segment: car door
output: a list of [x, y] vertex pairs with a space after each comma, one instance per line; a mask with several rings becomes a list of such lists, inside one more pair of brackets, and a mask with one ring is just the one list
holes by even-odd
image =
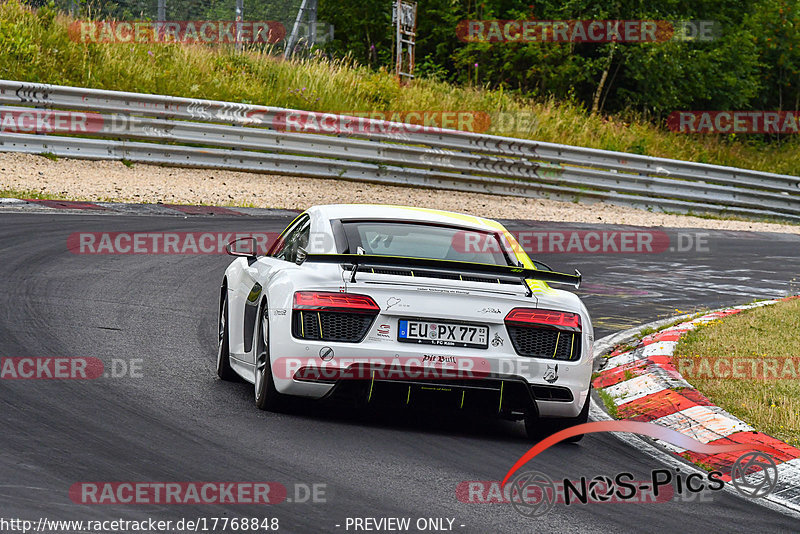
[[269, 279], [284, 266], [286, 262], [296, 262], [298, 250], [307, 246], [310, 234], [310, 217], [306, 215], [301, 215], [284, 231], [265, 257], [260, 258], [246, 269], [244, 277], [246, 294], [244, 304], [243, 332], [242, 332], [246, 363], [255, 364], [254, 336], [256, 323], [258, 319], [258, 309], [265, 290], [264, 286], [268, 285]]

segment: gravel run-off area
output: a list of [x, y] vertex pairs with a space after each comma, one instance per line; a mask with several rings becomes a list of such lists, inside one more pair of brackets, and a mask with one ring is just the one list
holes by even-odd
[[492, 218], [588, 223], [622, 224], [647, 227], [665, 227], [800, 233], [800, 226], [733, 220], [723, 220], [656, 213], [601, 203], [587, 204], [538, 199], [381, 185], [332, 179], [317, 179], [211, 169], [196, 169], [137, 164], [127, 166], [118, 161], [96, 161], [61, 158], [55, 161], [42, 156], [13, 153], [0, 153], [0, 191], [13, 191], [51, 195], [61, 199], [73, 200], [259, 207], [301, 210], [316, 204], [345, 203], [361, 203], [407, 205], [461, 212]]

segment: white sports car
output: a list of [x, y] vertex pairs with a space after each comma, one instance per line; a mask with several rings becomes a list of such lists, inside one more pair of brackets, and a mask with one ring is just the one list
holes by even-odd
[[250, 237], [232, 242], [226, 250], [237, 257], [226, 270], [220, 291], [217, 372], [223, 380], [243, 379], [255, 385], [255, 402], [260, 409], [277, 410], [291, 397], [323, 398], [344, 397], [366, 405], [393, 404], [473, 411], [524, 422], [532, 439], [587, 421], [592, 367], [593, 327], [585, 306], [575, 294], [551, 288], [546, 282], [580, 285], [581, 273], [564, 274], [531, 260], [501, 223], [468, 215], [408, 207], [369, 205], [328, 205], [312, 207], [297, 217], [263, 256], [257, 254], [256, 241]]

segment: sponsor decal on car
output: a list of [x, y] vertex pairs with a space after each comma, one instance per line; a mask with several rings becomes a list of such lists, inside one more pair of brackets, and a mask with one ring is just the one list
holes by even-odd
[[493, 347], [503, 346], [504, 342], [503, 337], [502, 339], [496, 331], [491, 343]]
[[554, 383], [559, 379], [558, 372], [558, 364], [552, 366], [548, 364], [545, 372], [543, 378], [546, 382], [550, 383]]
[[[386, 309], [390, 309], [394, 307], [399, 305], [403, 301], [399, 298], [395, 297], [388, 297], [386, 305]], [[406, 305], [404, 305], [404, 307], [409, 307]]]

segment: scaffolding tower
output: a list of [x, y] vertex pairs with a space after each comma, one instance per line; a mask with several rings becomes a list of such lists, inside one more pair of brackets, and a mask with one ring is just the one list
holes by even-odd
[[400, 80], [414, 78], [416, 26], [417, 2], [410, 0], [396, 0], [393, 5], [392, 22], [395, 28], [394, 45], [396, 62], [395, 69], [396, 74]]
[[317, 24], [317, 4], [318, 0], [302, 0], [292, 31], [286, 42], [284, 53], [284, 58], [287, 59], [293, 54], [299, 40], [300, 27], [304, 18], [307, 18], [309, 31], [308, 40], [308, 48], [312, 47], [316, 44], [317, 38], [316, 34]]

